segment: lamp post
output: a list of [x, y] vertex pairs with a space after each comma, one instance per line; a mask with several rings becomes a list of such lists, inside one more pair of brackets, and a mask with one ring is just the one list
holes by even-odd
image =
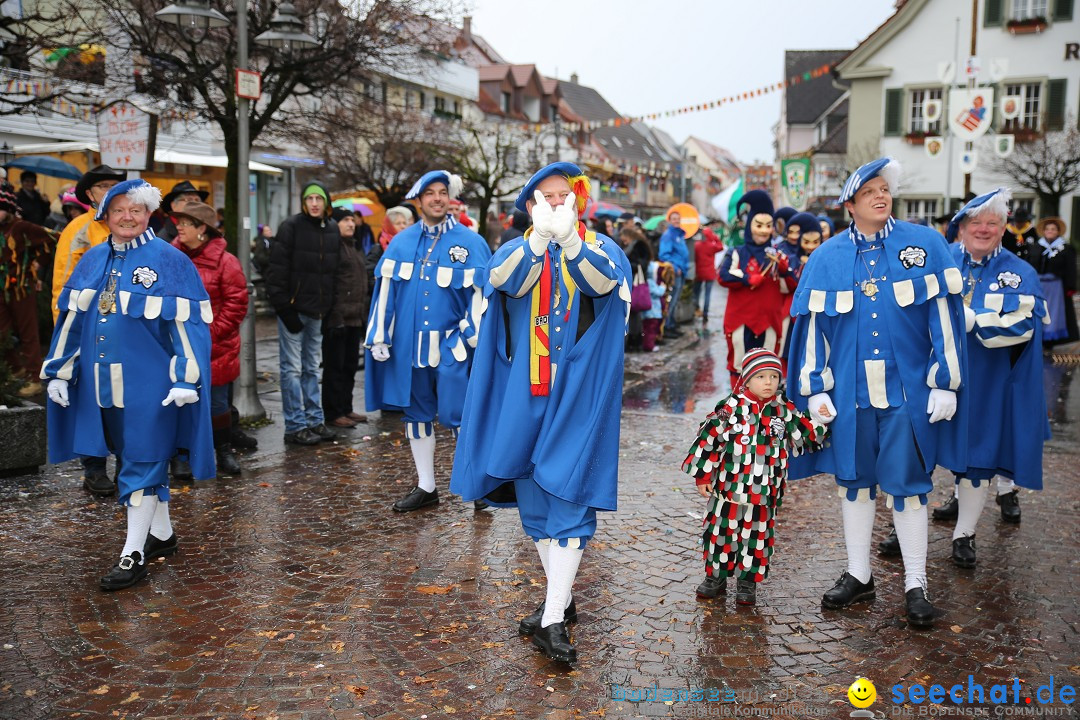
[[6, 166], [7, 164], [15, 159], [15, 151], [10, 147], [6, 141], [0, 147], [0, 166]]
[[[254, 289], [250, 280], [251, 274], [249, 164], [250, 142], [249, 131], [249, 99], [236, 94], [238, 115], [236, 164], [237, 190], [237, 256], [247, 279], [249, 295], [248, 312], [240, 328], [241, 345], [240, 372], [237, 389], [233, 401], [241, 417], [247, 419], [262, 419], [266, 414], [257, 393], [255, 318], [254, 313]], [[291, 3], [283, 2], [273, 16], [270, 29], [255, 38], [256, 43], [268, 47], [290, 50], [315, 46], [319, 43], [304, 31], [304, 26]], [[209, 28], [226, 26], [229, 22], [225, 16], [209, 7], [209, 0], [182, 0], [155, 13], [158, 19], [180, 25], [198, 36], [197, 42], [202, 39]], [[237, 45], [237, 71], [248, 70], [247, 0], [241, 0], [242, 6], [238, 4], [236, 15]]]

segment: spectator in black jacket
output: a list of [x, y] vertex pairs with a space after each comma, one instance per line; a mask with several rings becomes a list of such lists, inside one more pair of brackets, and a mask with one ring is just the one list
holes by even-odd
[[499, 242], [500, 246], [513, 239], [523, 236], [525, 232], [531, 225], [531, 219], [528, 213], [515, 209], [513, 213], [513, 217], [511, 225], [502, 232]]
[[341, 238], [337, 224], [331, 217], [330, 195], [320, 183], [312, 182], [302, 186], [302, 212], [285, 220], [279, 228], [271, 248], [267, 279], [269, 301], [278, 315], [280, 378], [286, 443], [308, 445], [334, 439], [338, 436], [326, 426], [320, 397], [319, 374], [322, 350], [322, 323], [333, 307], [335, 284], [341, 265]]
[[341, 261], [333, 306], [325, 321], [323, 331], [323, 360], [322, 403], [327, 424], [334, 427], [352, 428], [368, 419], [353, 411], [352, 401], [356, 374], [360, 367], [361, 348], [368, 305], [368, 275], [364, 255], [359, 246], [358, 224], [366, 225], [356, 217], [353, 210], [337, 207], [332, 213], [341, 237]]
[[28, 170], [22, 172], [20, 176], [20, 183], [21, 187], [16, 196], [17, 202], [21, 212], [22, 219], [42, 226], [45, 220], [51, 211], [50, 204], [47, 198], [36, 189], [37, 177], [36, 173]]

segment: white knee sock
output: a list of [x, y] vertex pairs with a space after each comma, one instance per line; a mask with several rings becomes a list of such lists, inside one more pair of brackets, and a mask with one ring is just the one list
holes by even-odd
[[1011, 479], [1004, 477], [997, 477], [996, 482], [996, 494], [1001, 495], [1009, 493], [1016, 489], [1015, 483]]
[[957, 485], [959, 502], [958, 509], [958, 515], [952, 538], [954, 540], [967, 536], [974, 536], [977, 522], [982, 512], [989, 493], [989, 481], [982, 481], [978, 488], [973, 487], [970, 481], [966, 479], [962, 479]]
[[539, 540], [534, 543], [542, 564], [546, 579], [549, 575], [549, 564], [550, 546], [551, 540], [545, 538]]
[[958, 499], [959, 497], [958, 484], [954, 482], [954, 497]]
[[548, 579], [544, 613], [541, 622], [541, 628], [563, 621], [565, 609], [569, 603], [572, 596], [572, 589], [583, 552], [577, 539], [571, 539], [566, 547], [561, 546], [558, 540], [550, 540], [548, 563]]
[[870, 565], [870, 552], [874, 519], [876, 507], [874, 501], [853, 501], [841, 499], [844, 535], [848, 561], [847, 572], [864, 584], [872, 577]]
[[410, 439], [410, 445], [418, 475], [418, 487], [427, 492], [432, 492], [436, 489], [434, 473], [434, 458], [436, 441], [435, 436], [431, 435], [427, 437]]
[[159, 499], [149, 530], [150, 534], [159, 540], [167, 540], [173, 535], [168, 502], [161, 502]]
[[157, 494], [150, 493], [142, 496], [139, 506], [127, 506], [127, 535], [124, 547], [122, 551], [122, 557], [136, 551], [142, 555], [150, 526], [158, 504]]
[[905, 572], [905, 592], [917, 587], [927, 588], [926, 572], [926, 563], [928, 539], [928, 513], [925, 504], [916, 509], [908, 505], [903, 512], [893, 511], [893, 519], [902, 553]]

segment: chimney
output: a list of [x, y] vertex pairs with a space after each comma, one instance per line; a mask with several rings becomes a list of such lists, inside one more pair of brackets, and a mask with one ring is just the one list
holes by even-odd
[[471, 16], [465, 16], [463, 19], [463, 27], [462, 34], [466, 40], [472, 40], [471, 29]]
[[573, 84], [578, 84], [579, 79], [578, 74], [575, 72], [570, 74], [570, 82]]

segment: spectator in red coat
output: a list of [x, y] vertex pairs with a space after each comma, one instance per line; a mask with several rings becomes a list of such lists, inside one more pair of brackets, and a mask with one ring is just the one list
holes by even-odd
[[[698, 314], [703, 318], [703, 322], [707, 325], [709, 312], [711, 294], [713, 287], [717, 282], [715, 259], [716, 254], [724, 250], [724, 244], [710, 227], [703, 227], [702, 236], [694, 245], [695, 263], [695, 278], [693, 292]], [[704, 299], [702, 303], [702, 292]]]
[[225, 241], [217, 227], [217, 217], [214, 208], [202, 202], [188, 202], [182, 211], [173, 213], [178, 235], [171, 243], [186, 254], [195, 265], [210, 298], [213, 315], [211, 327], [211, 416], [219, 474], [240, 475], [241, 469], [231, 445], [231, 384], [240, 374], [240, 343], [239, 328], [248, 311], [248, 296], [247, 283], [238, 259], [227, 251]]

